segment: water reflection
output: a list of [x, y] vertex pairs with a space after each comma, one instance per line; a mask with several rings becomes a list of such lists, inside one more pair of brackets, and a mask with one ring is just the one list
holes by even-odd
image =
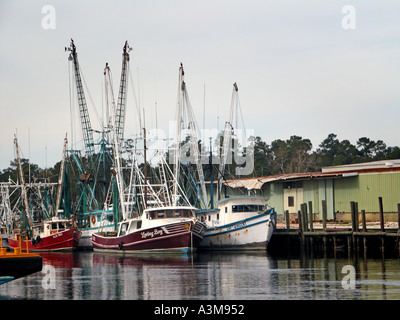
[[[127, 299], [162, 300], [198, 300], [234, 299], [239, 300], [292, 299], [400, 299], [400, 265], [398, 259], [344, 259], [299, 257], [295, 258], [273, 258], [264, 253], [256, 254], [234, 254], [204, 253], [195, 255], [171, 256], [138, 256], [84, 252], [74, 253], [42, 253], [44, 269], [47, 265], [54, 270], [55, 289], [46, 289], [42, 282], [48, 275], [40, 272], [0, 286], [0, 299], [16, 299], [98, 300], [123, 300]], [[341, 282], [347, 274], [343, 272], [343, 266], [354, 266], [355, 274], [355, 287], [347, 290]]]

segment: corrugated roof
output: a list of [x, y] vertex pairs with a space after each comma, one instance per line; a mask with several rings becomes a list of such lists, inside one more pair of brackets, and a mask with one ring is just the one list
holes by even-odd
[[356, 176], [360, 174], [376, 173], [389, 172], [393, 172], [400, 171], [400, 167], [380, 167], [376, 168], [360, 169], [346, 170], [342, 170], [323, 172], [298, 173], [288, 174], [274, 175], [270, 176], [247, 178], [227, 180], [223, 183], [232, 188], [245, 188], [249, 190], [252, 189], [261, 189], [265, 183], [281, 181], [285, 181], [306, 180], [315, 179], [347, 177]]
[[330, 177], [337, 177], [343, 175], [340, 173], [334, 173], [332, 172], [328, 173], [316, 172], [311, 173], [304, 173], [286, 174], [261, 177], [250, 178], [227, 180], [223, 183], [232, 188], [260, 189], [261, 189], [264, 184], [269, 182], [284, 181], [288, 181], [310, 179], [314, 179]]
[[380, 169], [387, 168], [400, 167], [400, 159], [393, 159], [389, 160], [383, 160], [375, 161], [360, 163], [351, 164], [335, 166], [325, 167], [322, 168], [322, 172], [342, 171], [352, 170], [367, 169]]

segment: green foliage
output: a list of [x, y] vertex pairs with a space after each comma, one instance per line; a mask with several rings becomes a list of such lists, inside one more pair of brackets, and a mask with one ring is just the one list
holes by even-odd
[[304, 139], [299, 136], [292, 136], [287, 140], [279, 139], [272, 141], [270, 146], [259, 137], [255, 138], [254, 154], [255, 168], [252, 176], [264, 176], [277, 174], [298, 173], [316, 171], [320, 171], [322, 167], [349, 164], [388, 159], [400, 159], [400, 147], [387, 147], [383, 140], [373, 141], [366, 137], [361, 137], [354, 146], [349, 140], [339, 141], [336, 134], [331, 133], [321, 142], [316, 150], [312, 152], [312, 142], [308, 139]]
[[[348, 139], [340, 141], [335, 133], [330, 133], [319, 145], [317, 149], [313, 151], [313, 146], [310, 140], [294, 135], [286, 140], [277, 139], [268, 144], [258, 136], [254, 138], [254, 170], [252, 176], [265, 176], [277, 174], [296, 173], [318, 171], [323, 167], [364, 162], [387, 159], [400, 159], [400, 147], [389, 147], [381, 140], [374, 141], [366, 137], [359, 138], [354, 146]], [[27, 182], [31, 179], [45, 179], [49, 182], [57, 182], [61, 162], [56, 163], [53, 168], [42, 169], [38, 165], [30, 163], [27, 159], [21, 159], [24, 175]], [[78, 185], [82, 183], [81, 175], [75, 161], [70, 156], [66, 159], [70, 166], [71, 195], [72, 201], [76, 201], [81, 191]], [[105, 159], [106, 163], [103, 173], [103, 165], [97, 166], [98, 181], [98, 187], [95, 192], [101, 194], [98, 198], [102, 198], [110, 180], [110, 173], [111, 159]], [[10, 178], [14, 181], [19, 181], [17, 166], [17, 160], [12, 160], [8, 168], [0, 171], [0, 181], [6, 181]], [[234, 162], [226, 168], [230, 173], [230, 178], [234, 176], [236, 164]], [[147, 175], [151, 179], [154, 171], [150, 168]], [[205, 169], [206, 180], [210, 179], [209, 170]], [[221, 139], [218, 139], [219, 145], [214, 146], [215, 149], [221, 148]], [[85, 158], [79, 158], [83, 164], [89, 161]], [[96, 172], [87, 172], [94, 178]], [[216, 170], [213, 177], [216, 178]]]

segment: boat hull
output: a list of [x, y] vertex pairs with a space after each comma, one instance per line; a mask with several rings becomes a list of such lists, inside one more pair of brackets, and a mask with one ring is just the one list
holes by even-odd
[[100, 228], [87, 228], [89, 229], [81, 228], [78, 229], [82, 232], [77, 248], [77, 249], [88, 250], [89, 250], [93, 249], [92, 240], [92, 235], [99, 232], [99, 230], [110, 231], [114, 230], [114, 225]]
[[[36, 241], [28, 240], [28, 243], [24, 240], [21, 241], [21, 246], [24, 250], [28, 246], [29, 251], [35, 252], [46, 251], [70, 251], [74, 250], [77, 246], [81, 236], [81, 232], [75, 228], [71, 228], [64, 231], [58, 232], [52, 235], [41, 238], [40, 241]], [[19, 241], [14, 238], [8, 238], [9, 247], [14, 248], [19, 246]]]
[[202, 222], [184, 221], [181, 222], [173, 223], [139, 230], [123, 236], [115, 237], [106, 236], [101, 234], [92, 234], [92, 242], [94, 251], [110, 252], [133, 253], [189, 253], [195, 251], [201, 241], [206, 226]]
[[266, 250], [269, 241], [275, 229], [276, 223], [276, 213], [272, 211], [266, 213], [258, 214], [255, 216], [217, 227], [206, 229], [203, 239], [199, 246], [199, 250]]

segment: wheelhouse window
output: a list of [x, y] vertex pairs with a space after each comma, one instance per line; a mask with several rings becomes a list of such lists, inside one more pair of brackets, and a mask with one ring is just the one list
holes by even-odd
[[126, 234], [128, 227], [129, 223], [123, 223], [120, 228], [120, 236], [122, 236]]
[[168, 209], [164, 210], [157, 210], [151, 211], [149, 212], [151, 220], [152, 219], [173, 218], [187, 217], [191, 217], [193, 215], [192, 210], [188, 209]]
[[191, 214], [190, 210], [186, 209], [181, 210], [183, 211], [182, 217], [190, 217], [191, 215]]
[[255, 212], [264, 211], [265, 206], [263, 205], [255, 205], [245, 204], [243, 205], [233, 205], [232, 208], [232, 212], [236, 213], [243, 212]]

